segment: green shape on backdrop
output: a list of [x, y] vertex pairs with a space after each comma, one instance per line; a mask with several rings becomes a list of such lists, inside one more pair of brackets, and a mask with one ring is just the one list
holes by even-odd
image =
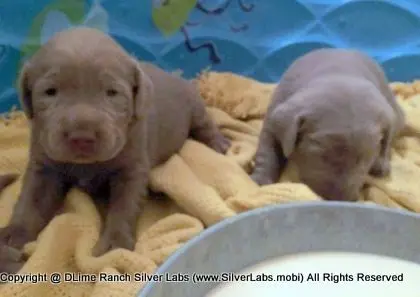
[[84, 18], [85, 14], [85, 0], [58, 0], [45, 7], [34, 19], [31, 26], [26, 42], [24, 42], [21, 48], [21, 57], [29, 57], [37, 51], [41, 45], [41, 31], [46, 17], [50, 11], [58, 11], [66, 15], [69, 21], [73, 24], [78, 24], [82, 22]]
[[169, 36], [176, 33], [185, 23], [188, 19], [191, 10], [195, 7], [197, 0], [166, 0], [161, 6], [153, 9], [152, 14], [152, 18], [156, 26], [164, 36]]
[[[22, 45], [20, 51], [20, 60], [18, 64], [18, 70], [22, 67], [25, 59], [33, 55], [41, 46], [41, 33], [43, 26], [46, 17], [50, 11], [58, 11], [66, 15], [69, 21], [75, 24], [82, 23], [85, 15], [85, 4], [84, 0], [58, 0], [45, 7], [34, 19], [30, 28], [28, 36], [25, 41]], [[15, 86], [17, 87], [18, 81], [18, 76], [15, 82]]]

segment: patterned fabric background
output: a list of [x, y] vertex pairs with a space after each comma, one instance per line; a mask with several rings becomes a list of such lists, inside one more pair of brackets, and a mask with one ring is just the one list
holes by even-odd
[[153, 62], [168, 70], [182, 70], [185, 77], [191, 78], [204, 68], [220, 71], [231, 71], [265, 81], [276, 81], [285, 69], [295, 58], [312, 49], [322, 47], [351, 47], [366, 51], [383, 64], [391, 80], [409, 81], [420, 77], [420, 0], [372, 0], [368, 1], [346, 0], [54, 0], [10, 0], [0, 3], [0, 112], [5, 112], [18, 103], [15, 88], [16, 77], [19, 65], [56, 32], [71, 26], [84, 25], [98, 28], [112, 35], [129, 51], [141, 59]]

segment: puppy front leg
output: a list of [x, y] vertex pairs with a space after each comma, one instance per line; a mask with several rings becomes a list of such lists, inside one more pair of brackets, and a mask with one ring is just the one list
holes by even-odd
[[4, 271], [13, 272], [21, 266], [24, 260], [20, 250], [25, 244], [35, 240], [39, 234], [51, 220], [62, 204], [63, 198], [68, 189], [59, 181], [57, 176], [52, 176], [43, 172], [42, 168], [36, 168], [33, 166], [29, 166], [24, 177], [21, 193], [14, 207], [13, 213], [9, 224], [0, 230], [0, 245], [2, 245], [0, 259], [0, 270]]
[[286, 165], [287, 161], [286, 157], [282, 155], [281, 150], [277, 144], [276, 140], [272, 134], [267, 129], [263, 128], [261, 132], [257, 151], [255, 157], [255, 166], [251, 177], [259, 186], [277, 183]]
[[20, 249], [25, 244], [36, 239], [39, 233], [50, 221], [59, 209], [63, 202], [63, 198], [68, 190], [58, 177], [47, 173], [41, 168], [30, 166], [25, 173], [21, 193], [15, 205], [9, 225], [0, 230], [0, 240], [9, 246]]
[[112, 180], [110, 186], [111, 190], [110, 195], [110, 202], [107, 214], [105, 220], [103, 230], [98, 242], [94, 248], [93, 255], [100, 256], [114, 249], [121, 248], [133, 250], [136, 242], [136, 229], [138, 218], [142, 211], [147, 193], [148, 179], [148, 171], [144, 169], [135, 169], [128, 171], [122, 172]]

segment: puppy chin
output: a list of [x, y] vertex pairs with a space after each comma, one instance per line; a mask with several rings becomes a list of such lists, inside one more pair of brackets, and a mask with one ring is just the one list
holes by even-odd
[[330, 201], [337, 201], [354, 202], [360, 199], [360, 197], [357, 191], [343, 189], [327, 190], [323, 190], [315, 188], [313, 188], [315, 192], [325, 200]]
[[108, 154], [98, 154], [94, 153], [90, 154], [79, 154], [67, 151], [68, 152], [49, 152], [47, 151], [46, 153], [48, 157], [52, 160], [56, 162], [66, 163], [81, 164], [90, 164], [107, 161], [113, 158], [114, 154], [110, 155]]
[[109, 161], [117, 156], [121, 151], [123, 147], [122, 145], [115, 147], [111, 147], [108, 149], [102, 147], [100, 150], [92, 151], [92, 153], [81, 153], [75, 152], [63, 145], [57, 145], [53, 148], [45, 148], [45, 152], [48, 157], [52, 160], [56, 162], [66, 163], [81, 164], [89, 164]]
[[50, 149], [45, 149], [45, 153], [49, 159], [56, 162], [63, 163], [84, 164], [88, 164], [97, 162], [96, 157], [98, 157], [94, 154], [90, 155], [80, 155], [73, 153], [66, 149], [62, 150], [56, 148], [52, 150]]
[[359, 197], [354, 195], [340, 194], [341, 195], [334, 194], [336, 195], [320, 195], [324, 200], [329, 201], [338, 201], [351, 202], [355, 202], [359, 200]]

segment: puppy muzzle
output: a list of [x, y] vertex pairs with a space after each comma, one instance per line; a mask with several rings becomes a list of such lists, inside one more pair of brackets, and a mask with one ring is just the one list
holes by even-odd
[[63, 138], [65, 139], [66, 144], [71, 151], [78, 156], [90, 156], [96, 153], [99, 139], [99, 132], [92, 130], [76, 130], [69, 132], [64, 132]]

